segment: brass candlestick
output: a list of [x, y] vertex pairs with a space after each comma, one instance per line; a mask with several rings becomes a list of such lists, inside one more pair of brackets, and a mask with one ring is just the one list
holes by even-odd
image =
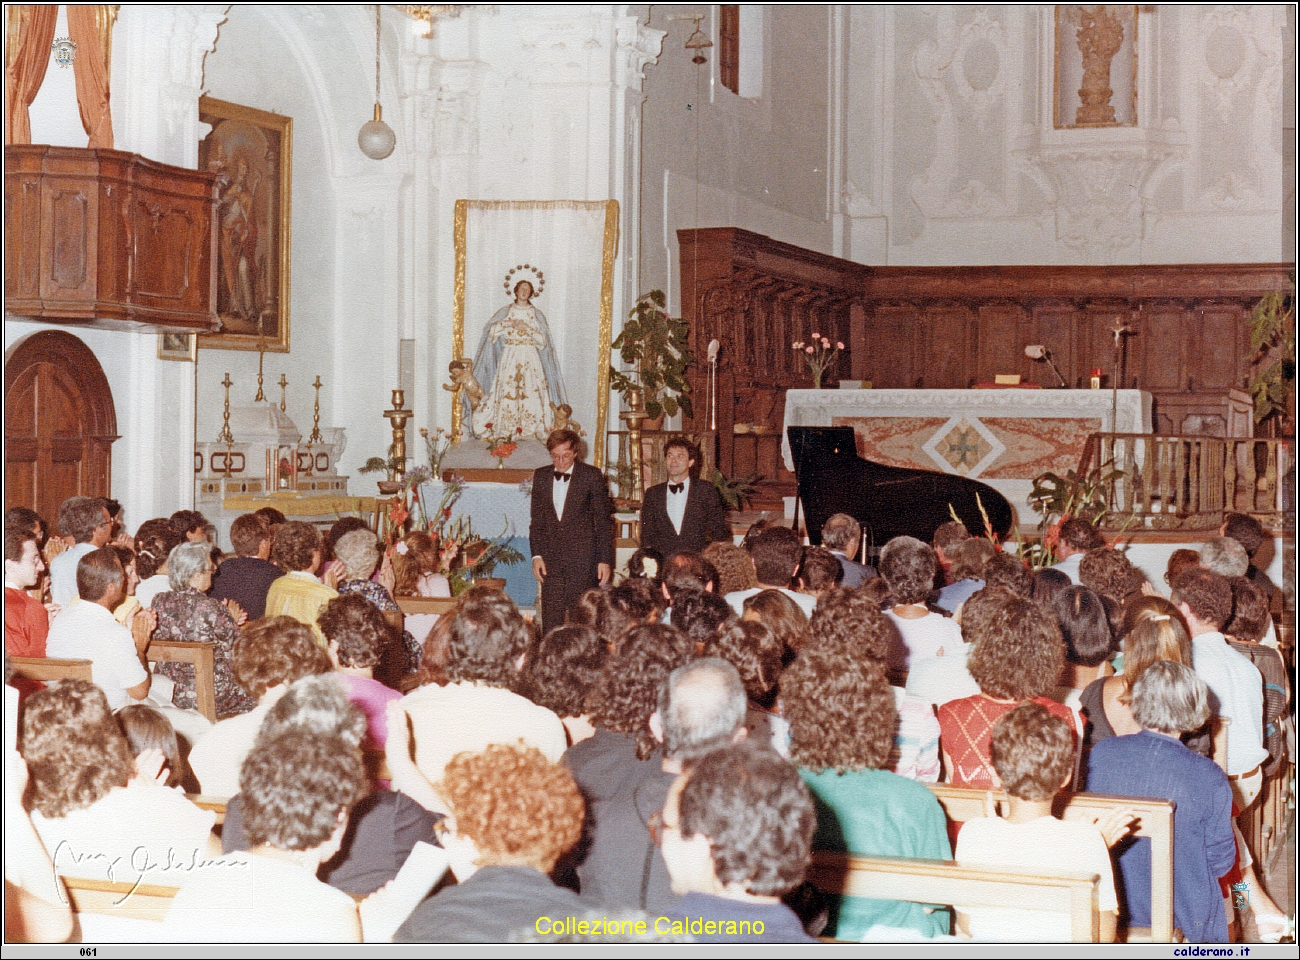
[[628, 425], [629, 459], [633, 474], [632, 499], [638, 502], [642, 500], [644, 489], [642, 471], [641, 423], [647, 418], [640, 390], [630, 390], [627, 397], [628, 410], [618, 414]]
[[259, 364], [257, 376], [257, 392], [254, 398], [254, 402], [263, 402], [266, 400], [263, 390], [263, 368], [265, 341], [259, 338], [258, 344], [259, 360]]
[[406, 434], [405, 427], [406, 423], [413, 415], [413, 411], [404, 409], [404, 390], [395, 388], [392, 392], [392, 409], [385, 411], [383, 416], [391, 421], [392, 426], [393, 440], [391, 447], [391, 458], [395, 471], [395, 477], [404, 474], [406, 455]]
[[281, 389], [281, 399], [279, 407], [282, 412], [286, 412], [286, 394], [287, 380], [286, 376], [283, 372], [278, 382]]
[[221, 384], [224, 388], [224, 396], [223, 427], [217, 438], [218, 442], [229, 444], [233, 442], [233, 436], [230, 431], [229, 425], [230, 413], [230, 404], [229, 399], [230, 387], [234, 384], [227, 371]]
[[308, 439], [308, 445], [319, 444], [323, 444], [323, 437], [319, 430], [320, 409], [319, 398], [319, 393], [322, 383], [318, 374], [313, 385], [315, 392], [313, 429]]

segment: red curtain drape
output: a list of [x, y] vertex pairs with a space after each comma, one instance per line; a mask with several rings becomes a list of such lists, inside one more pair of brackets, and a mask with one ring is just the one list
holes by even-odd
[[5, 124], [5, 143], [31, 143], [29, 109], [43, 81], [51, 56], [51, 50], [57, 17], [58, 6], [20, 5], [7, 11], [9, 33], [6, 39], [6, 66], [5, 87], [6, 101]]
[[110, 26], [104, 18], [102, 8], [94, 5], [68, 5], [67, 16], [70, 39], [77, 44], [77, 51], [73, 66], [78, 104], [81, 120], [89, 138], [88, 147], [110, 149], [114, 146], [109, 97], [108, 57], [110, 48], [108, 40]]

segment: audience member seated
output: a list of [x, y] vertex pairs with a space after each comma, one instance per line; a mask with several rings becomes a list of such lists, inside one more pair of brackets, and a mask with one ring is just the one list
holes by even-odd
[[747, 742], [708, 753], [675, 780], [658, 820], [659, 840], [675, 893], [682, 895], [680, 916], [714, 923], [692, 938], [700, 942], [811, 942], [797, 915], [780, 900], [799, 885], [809, 862], [816, 817], [810, 793], [796, 771], [785, 761], [769, 751]]
[[[400, 632], [403, 628], [403, 614], [392, 594], [396, 581], [392, 562], [389, 555], [381, 556], [378, 542], [373, 532], [366, 528], [346, 532], [334, 546], [334, 562], [341, 565], [343, 572], [337, 586], [339, 595], [354, 594], [362, 596], [378, 609], [393, 628]], [[378, 578], [371, 580], [377, 566], [380, 567]]]
[[956, 786], [997, 789], [999, 783], [991, 762], [990, 743], [993, 724], [1026, 699], [1041, 705], [1076, 729], [1073, 710], [1047, 697], [1055, 688], [1064, 663], [1064, 644], [1053, 614], [1034, 601], [989, 586], [968, 600], [963, 611], [963, 632], [972, 645], [968, 658], [968, 669], [980, 688], [979, 694], [942, 704], [937, 710], [946, 781]]
[[836, 556], [824, 547], [804, 547], [803, 555], [795, 579], [798, 592], [818, 599], [828, 591], [839, 585], [843, 577], [843, 570]]
[[438, 573], [439, 559], [438, 546], [427, 533], [416, 531], [407, 536], [395, 547], [392, 562], [395, 579], [394, 594], [401, 596], [418, 596], [434, 598], [451, 596], [449, 580], [445, 575]]
[[628, 559], [627, 567], [629, 580], [642, 578], [657, 582], [663, 568], [664, 558], [661, 552], [653, 548], [639, 547]]
[[[691, 590], [679, 590], [674, 597], [673, 614], [673, 625], [682, 631], [694, 643], [697, 655], [701, 655], [705, 645], [730, 623], [736, 620], [735, 613], [723, 597], [711, 592]], [[772, 595], [781, 597], [782, 602], [789, 602], [781, 595], [771, 590]]]
[[[1231, 869], [1237, 856], [1231, 818], [1233, 799], [1227, 778], [1215, 763], [1190, 751], [1178, 739], [1183, 733], [1201, 728], [1210, 717], [1209, 689], [1192, 668], [1166, 659], [1152, 663], [1133, 683], [1131, 710], [1141, 729], [1137, 734], [1111, 737], [1095, 745], [1089, 757], [1086, 782], [1089, 792], [1174, 801], [1176, 808], [1173, 843], [1174, 923], [1189, 943], [1227, 942], [1228, 930], [1220, 878]], [[1151, 926], [1151, 840], [1140, 837], [1118, 855], [1125, 896], [1125, 922], [1134, 928]]]
[[[209, 556], [209, 546], [205, 540], [181, 544], [173, 550], [168, 560], [168, 575], [173, 589], [154, 597], [153, 610], [159, 620], [152, 639], [208, 643], [213, 646], [217, 716], [230, 716], [250, 711], [257, 703], [236, 682], [231, 665], [231, 651], [240, 634], [235, 616], [246, 618], [246, 614], [236, 606], [234, 611], [224, 603], [206, 595], [215, 567]], [[157, 671], [169, 677], [175, 685], [172, 700], [177, 707], [192, 708], [196, 702], [196, 671], [192, 665], [163, 662], [157, 665]]]
[[136, 541], [137, 568], [140, 579], [136, 589], [136, 598], [145, 609], [151, 608], [153, 600], [157, 594], [171, 590], [167, 563], [172, 551], [186, 540], [176, 534], [168, 520], [160, 518], [147, 521], [137, 530]]
[[230, 539], [236, 555], [225, 560], [214, 574], [209, 596], [221, 601], [235, 601], [253, 621], [265, 615], [266, 596], [272, 583], [285, 573], [269, 560], [272, 543], [269, 527], [258, 514], [244, 514], [234, 520], [231, 526]]
[[38, 550], [43, 552], [49, 535], [48, 524], [35, 510], [21, 506], [15, 506], [7, 509], [4, 515], [4, 522], [6, 526], [14, 526], [32, 533], [37, 543]]
[[142, 755], [151, 750], [161, 755], [164, 761], [158, 777], [165, 776], [164, 785], [190, 792], [197, 792], [197, 787], [187, 761], [181, 752], [180, 741], [174, 727], [160, 711], [144, 704], [131, 704], [117, 711], [115, 717], [127, 741], [131, 755], [137, 764], [142, 763]]
[[5, 651], [9, 656], [32, 657], [45, 657], [47, 636], [49, 629], [49, 612], [46, 607], [28, 594], [27, 590], [37, 585], [45, 568], [35, 536], [30, 529], [5, 523], [4, 566], [5, 578]]
[[402, 694], [374, 679], [374, 669], [393, 631], [389, 623], [375, 606], [359, 594], [344, 594], [330, 601], [321, 612], [318, 623], [327, 640], [327, 652], [334, 667], [334, 676], [351, 702], [357, 705], [367, 718], [368, 730], [363, 746], [372, 750], [384, 750], [387, 740], [386, 709], [389, 702], [402, 699]]
[[110, 544], [124, 570], [125, 578], [125, 589], [123, 598], [112, 612], [118, 622], [125, 625], [135, 610], [143, 609], [135, 594], [140, 581], [135, 553], [133, 549], [117, 544]]
[[581, 914], [582, 904], [573, 892], [557, 886], [547, 877], [563, 854], [575, 845], [583, 832], [584, 801], [570, 773], [531, 746], [490, 744], [480, 752], [461, 752], [446, 764], [438, 786], [454, 817], [455, 828], [441, 839], [458, 882], [420, 904], [393, 937], [395, 942], [502, 942], [534, 932], [539, 917], [563, 918]]
[[[128, 627], [117, 623], [111, 612], [124, 596], [125, 575], [114, 549], [100, 548], [84, 555], [77, 565], [77, 583], [81, 601], [64, 610], [51, 625], [46, 647], [48, 657], [92, 660], [92, 680], [104, 691], [112, 711], [122, 707], [130, 701], [143, 699], [150, 693], [151, 679], [144, 665], [144, 654], [152, 627], [150, 612], [138, 611]], [[150, 628], [132, 631], [137, 624]]]
[[445, 686], [426, 685], [405, 696], [401, 706], [411, 718], [416, 764], [429, 781], [438, 782], [448, 761], [463, 750], [480, 751], [491, 743], [512, 744], [518, 740], [539, 748], [548, 759], [559, 761], [567, 746], [566, 731], [558, 716], [513, 691], [524, 685], [527, 652], [531, 644], [530, 626], [505, 594], [478, 586], [463, 594], [450, 626], [449, 659], [445, 670], [452, 682]]
[[[325, 648], [325, 640], [317, 625], [317, 619], [325, 604], [338, 595], [332, 583], [324, 583], [316, 575], [322, 563], [323, 545], [319, 531], [312, 525], [297, 521], [288, 521], [275, 529], [271, 559], [287, 573], [274, 582], [267, 593], [266, 616], [289, 615], [310, 628], [321, 646]], [[343, 571], [341, 567], [331, 579], [335, 584]]]
[[1070, 586], [1058, 594], [1049, 607], [1054, 613], [1066, 647], [1066, 662], [1057, 688], [1052, 695], [1054, 699], [1075, 709], [1079, 709], [1081, 692], [1096, 680], [1114, 674], [1109, 661], [1115, 648], [1110, 625], [1102, 600], [1092, 591], [1084, 587]]
[[316, 870], [340, 850], [352, 810], [368, 793], [368, 783], [360, 752], [352, 742], [294, 729], [276, 738], [258, 743], [242, 764], [240, 778], [243, 826], [251, 849], [232, 858], [242, 869], [230, 866], [203, 868], [175, 898], [163, 926], [170, 938], [183, 941], [360, 942], [362, 932], [357, 905], [351, 896], [318, 880]]
[[[353, 896], [364, 897], [384, 886], [396, 876], [417, 842], [435, 843], [434, 828], [442, 814], [431, 812], [407, 794], [382, 789], [374, 791], [354, 805], [339, 853], [321, 864], [317, 874], [322, 881]], [[336, 674], [311, 677], [295, 682], [265, 717], [255, 743], [260, 746], [295, 730], [322, 737], [337, 738], [352, 748], [360, 745], [368, 727], [365, 720], [339, 687]], [[238, 794], [228, 801], [222, 833], [223, 850], [227, 853], [250, 848], [244, 822], [244, 798]], [[403, 723], [391, 741], [398, 754], [410, 749]], [[394, 762], [394, 781], [398, 780], [399, 763]]]
[[730, 593], [748, 590], [757, 586], [758, 583], [751, 556], [746, 550], [730, 542], [720, 541], [708, 545], [701, 552], [701, 558], [712, 565], [717, 573], [718, 579], [716, 592], [724, 597]]
[[1167, 586], [1171, 586], [1174, 579], [1185, 570], [1200, 567], [1200, 552], [1185, 548], [1181, 548], [1173, 551], [1169, 558], [1164, 579]]
[[749, 548], [758, 582], [756, 587], [726, 594], [726, 598], [738, 615], [742, 615], [744, 600], [764, 589], [777, 589], [795, 601], [807, 616], [811, 616], [816, 604], [815, 598], [792, 590], [793, 579], [802, 558], [803, 546], [799, 536], [788, 527], [772, 526], [759, 533], [750, 543]]
[[220, 721], [194, 745], [189, 761], [203, 794], [228, 798], [238, 792], [239, 768], [254, 742], [263, 719], [292, 683], [304, 677], [331, 672], [331, 664], [327, 654], [316, 644], [310, 630], [292, 618], [283, 616], [262, 619], [248, 624], [232, 649], [232, 666], [236, 682], [257, 701], [257, 706], [247, 713]]
[[168, 869], [174, 864], [186, 865], [217, 852], [209, 840], [216, 814], [199, 808], [164, 783], [162, 754], [152, 750], [136, 761], [101, 689], [82, 680], [67, 678], [31, 695], [25, 703], [20, 748], [30, 772], [29, 795], [35, 826], [59, 874], [131, 883], [184, 884], [188, 875], [184, 869]]
[[983, 577], [985, 566], [996, 551], [989, 539], [968, 537], [950, 547], [947, 555], [949, 563], [946, 573], [947, 583], [939, 592], [935, 605], [942, 610], [955, 614], [966, 600], [985, 585]]
[[1121, 608], [1129, 599], [1141, 593], [1146, 582], [1144, 574], [1132, 565], [1125, 554], [1111, 547], [1105, 547], [1087, 552], [1079, 563], [1079, 583]]
[[64, 501], [59, 511], [58, 526], [61, 537], [68, 548], [53, 558], [49, 565], [51, 600], [65, 609], [78, 595], [76, 578], [78, 565], [81, 559], [92, 551], [107, 545], [111, 539], [112, 523], [102, 498], [75, 496]]
[[1185, 572], [1174, 582], [1171, 600], [1182, 614], [1191, 637], [1193, 666], [1212, 694], [1211, 708], [1226, 725], [1226, 757], [1222, 763], [1231, 785], [1239, 813], [1248, 809], [1257, 797], [1262, 784], [1262, 765], [1269, 757], [1263, 745], [1263, 683], [1260, 673], [1249, 659], [1231, 648], [1221, 631], [1230, 618], [1232, 609], [1232, 589], [1225, 579], [1207, 570], [1198, 569]]
[[[660, 849], [654, 846], [648, 827], [653, 816], [663, 809], [669, 788], [683, 769], [706, 753], [745, 737], [746, 692], [733, 666], [715, 658], [703, 658], [673, 669], [659, 689], [656, 707], [647, 724], [663, 755], [654, 754], [638, 768], [625, 765], [622, 779], [598, 784], [599, 790], [586, 790], [590, 845], [577, 867], [583, 901], [606, 910], [636, 908], [655, 914], [677, 910], [670, 880]], [[590, 764], [580, 777], [577, 766], [569, 764], [580, 786], [591, 779]]]
[[974, 538], [962, 522], [954, 520], [942, 524], [934, 531], [930, 545], [935, 555], [938, 566], [938, 573], [934, 585], [935, 589], [940, 589], [946, 584], [953, 583], [957, 578], [951, 575], [951, 567], [954, 560], [954, 550], [958, 545]]
[[809, 619], [801, 607], [782, 591], [770, 589], [764, 589], [746, 598], [742, 606], [741, 620], [762, 623], [773, 631], [783, 645], [783, 661], [788, 664], [807, 642]]
[[879, 566], [880, 575], [887, 585], [894, 604], [886, 613], [899, 633], [902, 643], [891, 648], [888, 659], [888, 668], [892, 676], [903, 679], [907, 676], [911, 663], [924, 659], [958, 651], [963, 643], [961, 629], [955, 621], [929, 609], [926, 602], [932, 591], [937, 571], [937, 561], [933, 550], [926, 544], [912, 537], [895, 537], [882, 550]]
[[[1100, 942], [1115, 940], [1118, 904], [1107, 842], [1097, 824], [1061, 821], [1052, 815], [1053, 798], [1072, 780], [1075, 759], [1074, 740], [1068, 724], [1035, 703], [1023, 703], [997, 721], [993, 728], [991, 745], [992, 763], [1010, 800], [1005, 815], [968, 820], [963, 824], [954, 858], [963, 865], [1047, 876], [1080, 873], [1099, 874]], [[1072, 940], [1069, 914], [997, 907], [967, 908], [956, 906], [957, 928], [965, 935], [984, 941], [1035, 941], [1064, 942]], [[1122, 815], [1115, 820], [1132, 820]]]
[[744, 687], [748, 701], [745, 725], [750, 738], [764, 746], [771, 747], [783, 755], [788, 754], [788, 726], [775, 710], [777, 685], [783, 666], [783, 644], [773, 631], [761, 622], [741, 620], [731, 622], [705, 641], [701, 655], [725, 660], [736, 669]]
[[[864, 855], [949, 859], [950, 850], [944, 814], [933, 794], [923, 784], [888, 772], [898, 718], [896, 699], [882, 664], [866, 655], [861, 639], [828, 630], [818, 631], [781, 677], [782, 713], [790, 725], [792, 759], [812, 793], [818, 813], [813, 848]], [[928, 937], [949, 932], [946, 912], [928, 913], [920, 904], [849, 897], [832, 899], [830, 934], [841, 940], [860, 940], [875, 927], [909, 931]]]
[[1246, 574], [1247, 578], [1264, 593], [1270, 604], [1277, 589], [1267, 575], [1255, 565], [1255, 560], [1261, 548], [1270, 539], [1257, 519], [1246, 514], [1236, 513], [1227, 513], [1220, 532], [1223, 536], [1232, 538], [1242, 545], [1250, 559], [1250, 564]]
[[985, 564], [984, 577], [986, 587], [997, 588], [1008, 591], [1020, 597], [1030, 598], [1034, 595], [1035, 577], [1027, 568], [1024, 562], [1013, 555], [1002, 551], [995, 551]]
[[[629, 579], [616, 586], [607, 588], [611, 605], [625, 613], [635, 623], [655, 624], [663, 621], [668, 602], [664, 596], [663, 585], [644, 578]], [[670, 565], [664, 572], [675, 581], [674, 589], [681, 584], [679, 567], [675, 568]], [[711, 568], [704, 564], [705, 576], [712, 576]]]
[[203, 514], [197, 511], [189, 510], [179, 510], [170, 515], [169, 522], [177, 536], [181, 538], [182, 542], [197, 543], [211, 543], [208, 536], [208, 531], [211, 525]]
[[1249, 566], [1249, 558], [1243, 546], [1235, 540], [1225, 537], [1217, 537], [1206, 540], [1200, 552], [1200, 566], [1225, 578], [1244, 577]]
[[672, 606], [678, 595], [684, 592], [716, 592], [717, 582], [717, 572], [700, 554], [691, 552], [681, 552], [668, 557], [659, 581], [662, 605], [667, 609], [661, 619], [667, 623], [672, 623]]
[[582, 625], [569, 624], [547, 632], [539, 642], [529, 664], [527, 682], [528, 697], [535, 703], [550, 710], [560, 717], [565, 727], [570, 747], [594, 735], [595, 728], [590, 718], [596, 690], [606, 662], [609, 658], [609, 648], [592, 627]]
[[876, 577], [875, 568], [855, 561], [861, 544], [861, 527], [857, 520], [847, 514], [837, 513], [828, 518], [821, 530], [822, 546], [827, 549], [835, 556], [843, 571], [840, 585], [846, 588], [855, 588]]
[[1245, 576], [1230, 580], [1233, 596], [1233, 615], [1224, 631], [1233, 650], [1248, 658], [1259, 671], [1264, 682], [1264, 743], [1269, 755], [1264, 768], [1265, 779], [1275, 775], [1281, 770], [1287, 757], [1287, 725], [1289, 721], [1290, 683], [1285, 665], [1278, 651], [1261, 643], [1271, 623], [1267, 595]]
[[1082, 585], [1079, 574], [1079, 566], [1084, 554], [1091, 550], [1106, 546], [1104, 538], [1093, 524], [1082, 518], [1072, 517], [1061, 522], [1057, 536], [1056, 549], [1057, 562], [1053, 567], [1066, 573], [1074, 585]]
[[1035, 572], [1033, 576], [1033, 590], [1031, 594], [1032, 598], [1044, 606], [1053, 607], [1058, 596], [1073, 585], [1067, 575], [1056, 569], [1049, 567]]

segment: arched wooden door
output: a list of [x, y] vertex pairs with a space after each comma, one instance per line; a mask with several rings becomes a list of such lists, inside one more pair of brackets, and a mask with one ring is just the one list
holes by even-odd
[[118, 438], [114, 405], [109, 384], [95, 355], [80, 339], [63, 331], [42, 331], [17, 342], [5, 364], [5, 507], [23, 505], [35, 509], [54, 528], [60, 504], [72, 495], [110, 496], [111, 444]]

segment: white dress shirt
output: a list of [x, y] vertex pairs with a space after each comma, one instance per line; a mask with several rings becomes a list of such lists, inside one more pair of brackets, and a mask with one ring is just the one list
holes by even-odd
[[688, 477], [681, 483], [681, 489], [675, 494], [672, 490], [673, 481], [669, 480], [669, 486], [666, 492], [666, 513], [676, 533], [680, 535], [689, 493], [690, 478]]
[[1227, 733], [1227, 772], [1231, 777], [1247, 773], [1267, 759], [1268, 754], [1263, 745], [1263, 682], [1258, 670], [1250, 660], [1230, 647], [1221, 632], [1208, 632], [1192, 638], [1193, 667], [1218, 701], [1218, 715], [1228, 720]]
[[565, 503], [568, 491], [572, 481], [573, 472], [571, 468], [565, 475], [570, 478], [566, 481], [553, 476], [553, 503], [557, 519], [562, 520]]

